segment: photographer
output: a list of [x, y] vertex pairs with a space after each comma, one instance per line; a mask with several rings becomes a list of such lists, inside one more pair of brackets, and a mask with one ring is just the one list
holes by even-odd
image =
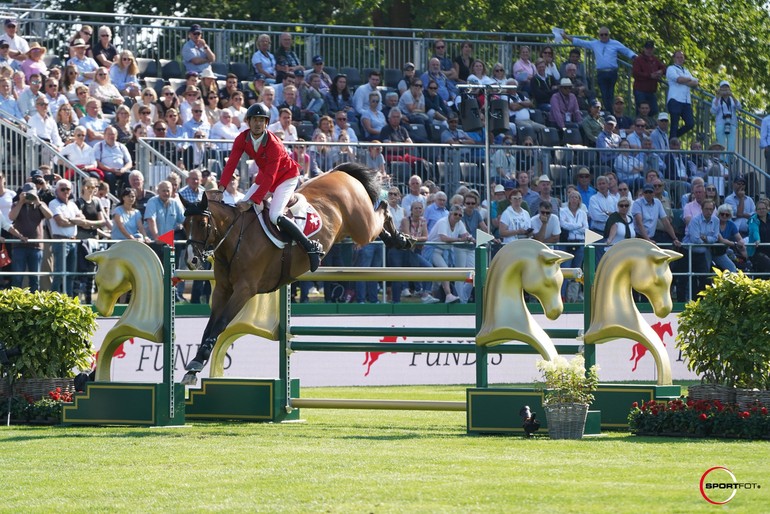
[[[29, 285], [31, 293], [39, 290], [40, 284], [39, 272], [41, 271], [43, 258], [43, 243], [29, 243], [26, 239], [43, 239], [43, 220], [52, 218], [52, 214], [45, 202], [40, 199], [38, 188], [37, 184], [27, 183], [22, 188], [10, 212], [9, 217], [21, 237], [22, 243], [14, 243], [12, 251], [12, 266], [14, 272], [29, 272]], [[14, 287], [22, 287], [23, 275], [14, 275], [12, 282]], [[43, 182], [42, 174], [38, 177], [32, 177]]]
[[730, 153], [735, 152], [737, 123], [737, 114], [741, 107], [740, 102], [734, 98], [728, 81], [724, 80], [719, 83], [719, 87], [717, 91], [710, 110], [715, 117], [716, 122], [715, 127], [717, 142], [729, 152], [725, 158], [729, 165]]

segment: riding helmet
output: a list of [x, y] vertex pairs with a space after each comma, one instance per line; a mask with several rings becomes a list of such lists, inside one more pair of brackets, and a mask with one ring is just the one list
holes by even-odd
[[264, 117], [269, 119], [271, 117], [270, 110], [262, 103], [255, 103], [249, 107], [246, 113], [245, 117], [246, 121], [252, 117]]

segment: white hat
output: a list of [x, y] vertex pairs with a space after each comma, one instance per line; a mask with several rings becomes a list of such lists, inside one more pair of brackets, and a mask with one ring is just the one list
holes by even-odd
[[559, 86], [562, 87], [573, 87], [573, 85], [572, 81], [568, 78], [565, 77], [560, 80], [560, 82]]
[[505, 192], [505, 187], [501, 184], [497, 184], [494, 189], [494, 193], [501, 193]]
[[658, 118], [659, 122], [661, 120], [670, 120], [669, 116], [667, 113], [663, 112], [659, 113], [657, 120]]
[[201, 78], [212, 78], [216, 79], [217, 77], [210, 68], [206, 68], [201, 72], [200, 77]]
[[730, 87], [730, 83], [726, 80], [722, 80], [719, 84], [720, 89], [722, 86]]
[[550, 178], [545, 174], [542, 174], [537, 180], [538, 185], [541, 182], [551, 182]]

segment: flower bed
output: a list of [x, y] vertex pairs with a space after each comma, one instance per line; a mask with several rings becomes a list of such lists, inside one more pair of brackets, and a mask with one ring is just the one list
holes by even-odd
[[16, 395], [9, 400], [5, 400], [0, 403], [0, 418], [5, 419], [10, 405], [11, 421], [18, 423], [53, 424], [60, 424], [61, 420], [63, 404], [73, 402], [73, 392], [63, 390], [57, 387], [55, 390], [49, 391], [48, 396], [38, 400], [27, 394]]
[[770, 439], [770, 418], [767, 407], [757, 402], [743, 410], [736, 404], [725, 404], [718, 400], [691, 400], [683, 397], [669, 402], [647, 401], [640, 406], [635, 401], [628, 417], [630, 430], [638, 435], [732, 438], [761, 439]]

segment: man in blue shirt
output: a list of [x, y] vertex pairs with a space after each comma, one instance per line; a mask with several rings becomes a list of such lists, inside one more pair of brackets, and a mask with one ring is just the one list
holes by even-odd
[[188, 33], [188, 39], [182, 47], [182, 58], [187, 72], [194, 71], [200, 74], [206, 69], [211, 69], [211, 63], [216, 62], [216, 57], [214, 53], [207, 44], [202, 36], [201, 26], [198, 24], [193, 24]]
[[618, 41], [610, 38], [610, 30], [606, 27], [600, 27], [599, 32], [599, 39], [583, 40], [577, 37], [567, 35], [563, 30], [562, 37], [569, 40], [576, 46], [591, 49], [594, 53], [596, 64], [598, 85], [602, 96], [602, 104], [606, 106], [612, 105], [616, 83], [618, 78], [618, 57], [619, 53], [633, 60], [637, 54]]
[[698, 292], [704, 289], [709, 277], [705, 275], [709, 272], [712, 258], [709, 246], [698, 246], [702, 245], [710, 245], [717, 242], [719, 231], [719, 219], [714, 215], [715, 205], [712, 200], [708, 199], [702, 202], [702, 214], [693, 217], [686, 227], [685, 232], [684, 242], [695, 246], [690, 247], [692, 265], [693, 283], [692, 298], [696, 297]]

